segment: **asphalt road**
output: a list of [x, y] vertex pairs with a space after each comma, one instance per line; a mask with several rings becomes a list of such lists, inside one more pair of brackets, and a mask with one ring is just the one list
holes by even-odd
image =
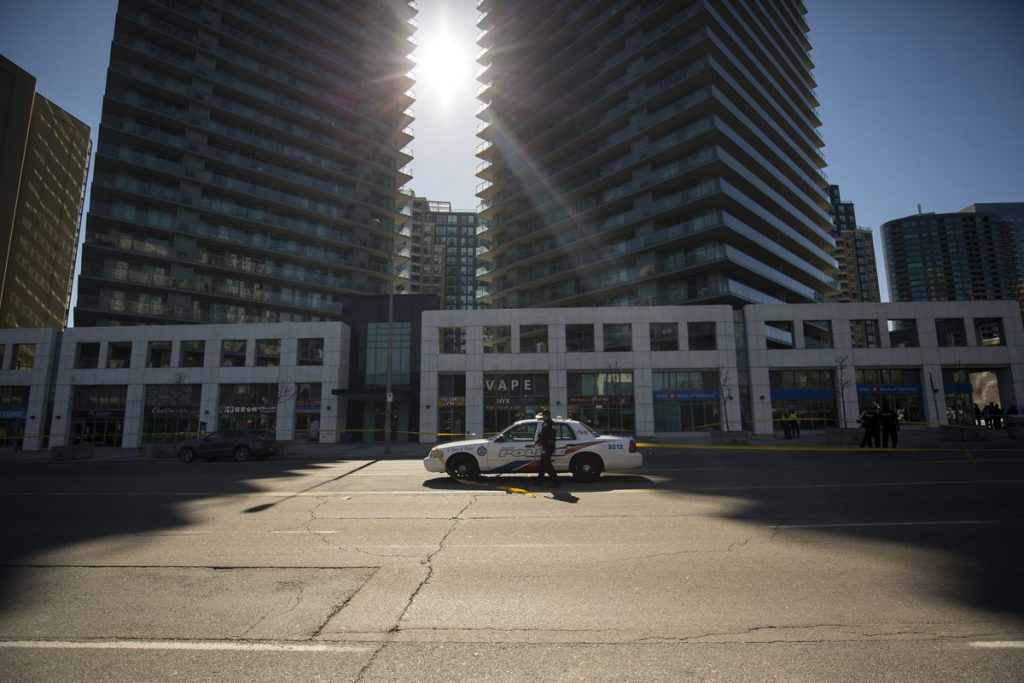
[[914, 680], [1024, 681], [1024, 453], [977, 448], [872, 452], [684, 449], [648, 451], [644, 469], [629, 475], [606, 475], [600, 482], [534, 490], [530, 479], [503, 476], [468, 485], [426, 473], [418, 460], [296, 461], [192, 463], [146, 461], [0, 464], [0, 669], [5, 680], [431, 681], [482, 680], [674, 681]]

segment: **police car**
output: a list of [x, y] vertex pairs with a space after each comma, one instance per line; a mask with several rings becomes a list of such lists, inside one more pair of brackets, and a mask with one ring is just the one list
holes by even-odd
[[[536, 441], [542, 422], [536, 418], [516, 422], [491, 439], [476, 439], [442, 444], [433, 448], [423, 462], [427, 471], [447, 474], [455, 479], [474, 479], [482, 473], [536, 474], [539, 470], [541, 449], [533, 445]], [[605, 471], [616, 471], [639, 468], [644, 462], [633, 438], [600, 435], [586, 425], [575, 420], [555, 418], [557, 440], [552, 462], [557, 472], [572, 472], [574, 479], [581, 481], [594, 481]]]

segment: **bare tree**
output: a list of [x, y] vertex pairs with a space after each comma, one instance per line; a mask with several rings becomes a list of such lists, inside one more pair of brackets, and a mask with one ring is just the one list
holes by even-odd
[[851, 385], [852, 381], [848, 374], [848, 367], [849, 357], [844, 355], [836, 358], [836, 367], [837, 371], [836, 380], [836, 384], [839, 395], [842, 413], [841, 415], [840, 428], [845, 428], [847, 424], [845, 396], [845, 390]]
[[[721, 413], [725, 421], [725, 431], [731, 431], [728, 418], [728, 404], [734, 399], [731, 386], [732, 380], [730, 370], [719, 365], [718, 367], [719, 387], [719, 397], [722, 408]], [[721, 428], [721, 419], [720, 421], [720, 430]]]

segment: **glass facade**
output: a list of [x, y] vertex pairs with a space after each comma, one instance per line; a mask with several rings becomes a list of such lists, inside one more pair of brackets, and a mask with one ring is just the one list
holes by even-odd
[[880, 405], [885, 401], [900, 417], [901, 422], [923, 424], [925, 419], [923, 406], [924, 394], [921, 377], [921, 370], [917, 368], [865, 368], [856, 370], [856, 385], [858, 397], [858, 416], [871, 404], [876, 403]]
[[257, 383], [219, 384], [218, 430], [233, 429], [244, 429], [272, 434], [276, 433], [276, 424], [279, 396], [279, 388], [278, 384]]
[[[366, 386], [385, 386], [387, 378], [388, 323], [369, 323], [367, 329], [367, 350], [365, 380]], [[410, 367], [412, 350], [411, 325], [407, 322], [392, 322], [391, 385], [408, 385], [410, 381]]]
[[720, 391], [717, 372], [702, 370], [681, 370], [679, 371], [656, 371], [652, 373], [654, 418], [655, 432], [704, 431], [718, 429], [720, 425]]
[[547, 373], [484, 373], [484, 430], [487, 435], [497, 433], [513, 422], [534, 416], [541, 407], [550, 407], [549, 380]]
[[568, 416], [582, 421], [592, 426], [602, 434], [632, 435], [635, 431], [635, 405], [632, 372], [571, 372], [567, 374], [568, 390]]
[[439, 374], [438, 381], [437, 408], [438, 412], [438, 440], [443, 441], [452, 441], [466, 438], [466, 379], [464, 374]]
[[773, 421], [778, 424], [784, 414], [796, 411], [801, 429], [820, 429], [837, 426], [837, 389], [834, 379], [834, 372], [830, 369], [788, 369], [786, 370], [770, 370], [771, 402]]
[[142, 443], [176, 442], [196, 436], [199, 432], [199, 416], [202, 384], [162, 384], [145, 386], [143, 432]]

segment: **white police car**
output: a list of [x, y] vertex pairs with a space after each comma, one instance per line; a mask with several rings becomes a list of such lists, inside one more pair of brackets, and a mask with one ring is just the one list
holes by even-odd
[[[472, 479], [483, 473], [536, 474], [539, 470], [541, 449], [534, 446], [542, 420], [529, 419], [516, 422], [491, 439], [477, 439], [441, 444], [433, 448], [423, 462], [427, 471], [447, 474], [455, 479]], [[561, 472], [571, 472], [577, 481], [592, 481], [598, 479], [603, 471], [615, 471], [639, 468], [644, 461], [633, 438], [598, 434], [586, 425], [578, 421], [555, 418], [557, 436], [556, 447], [552, 460], [555, 470]]]

